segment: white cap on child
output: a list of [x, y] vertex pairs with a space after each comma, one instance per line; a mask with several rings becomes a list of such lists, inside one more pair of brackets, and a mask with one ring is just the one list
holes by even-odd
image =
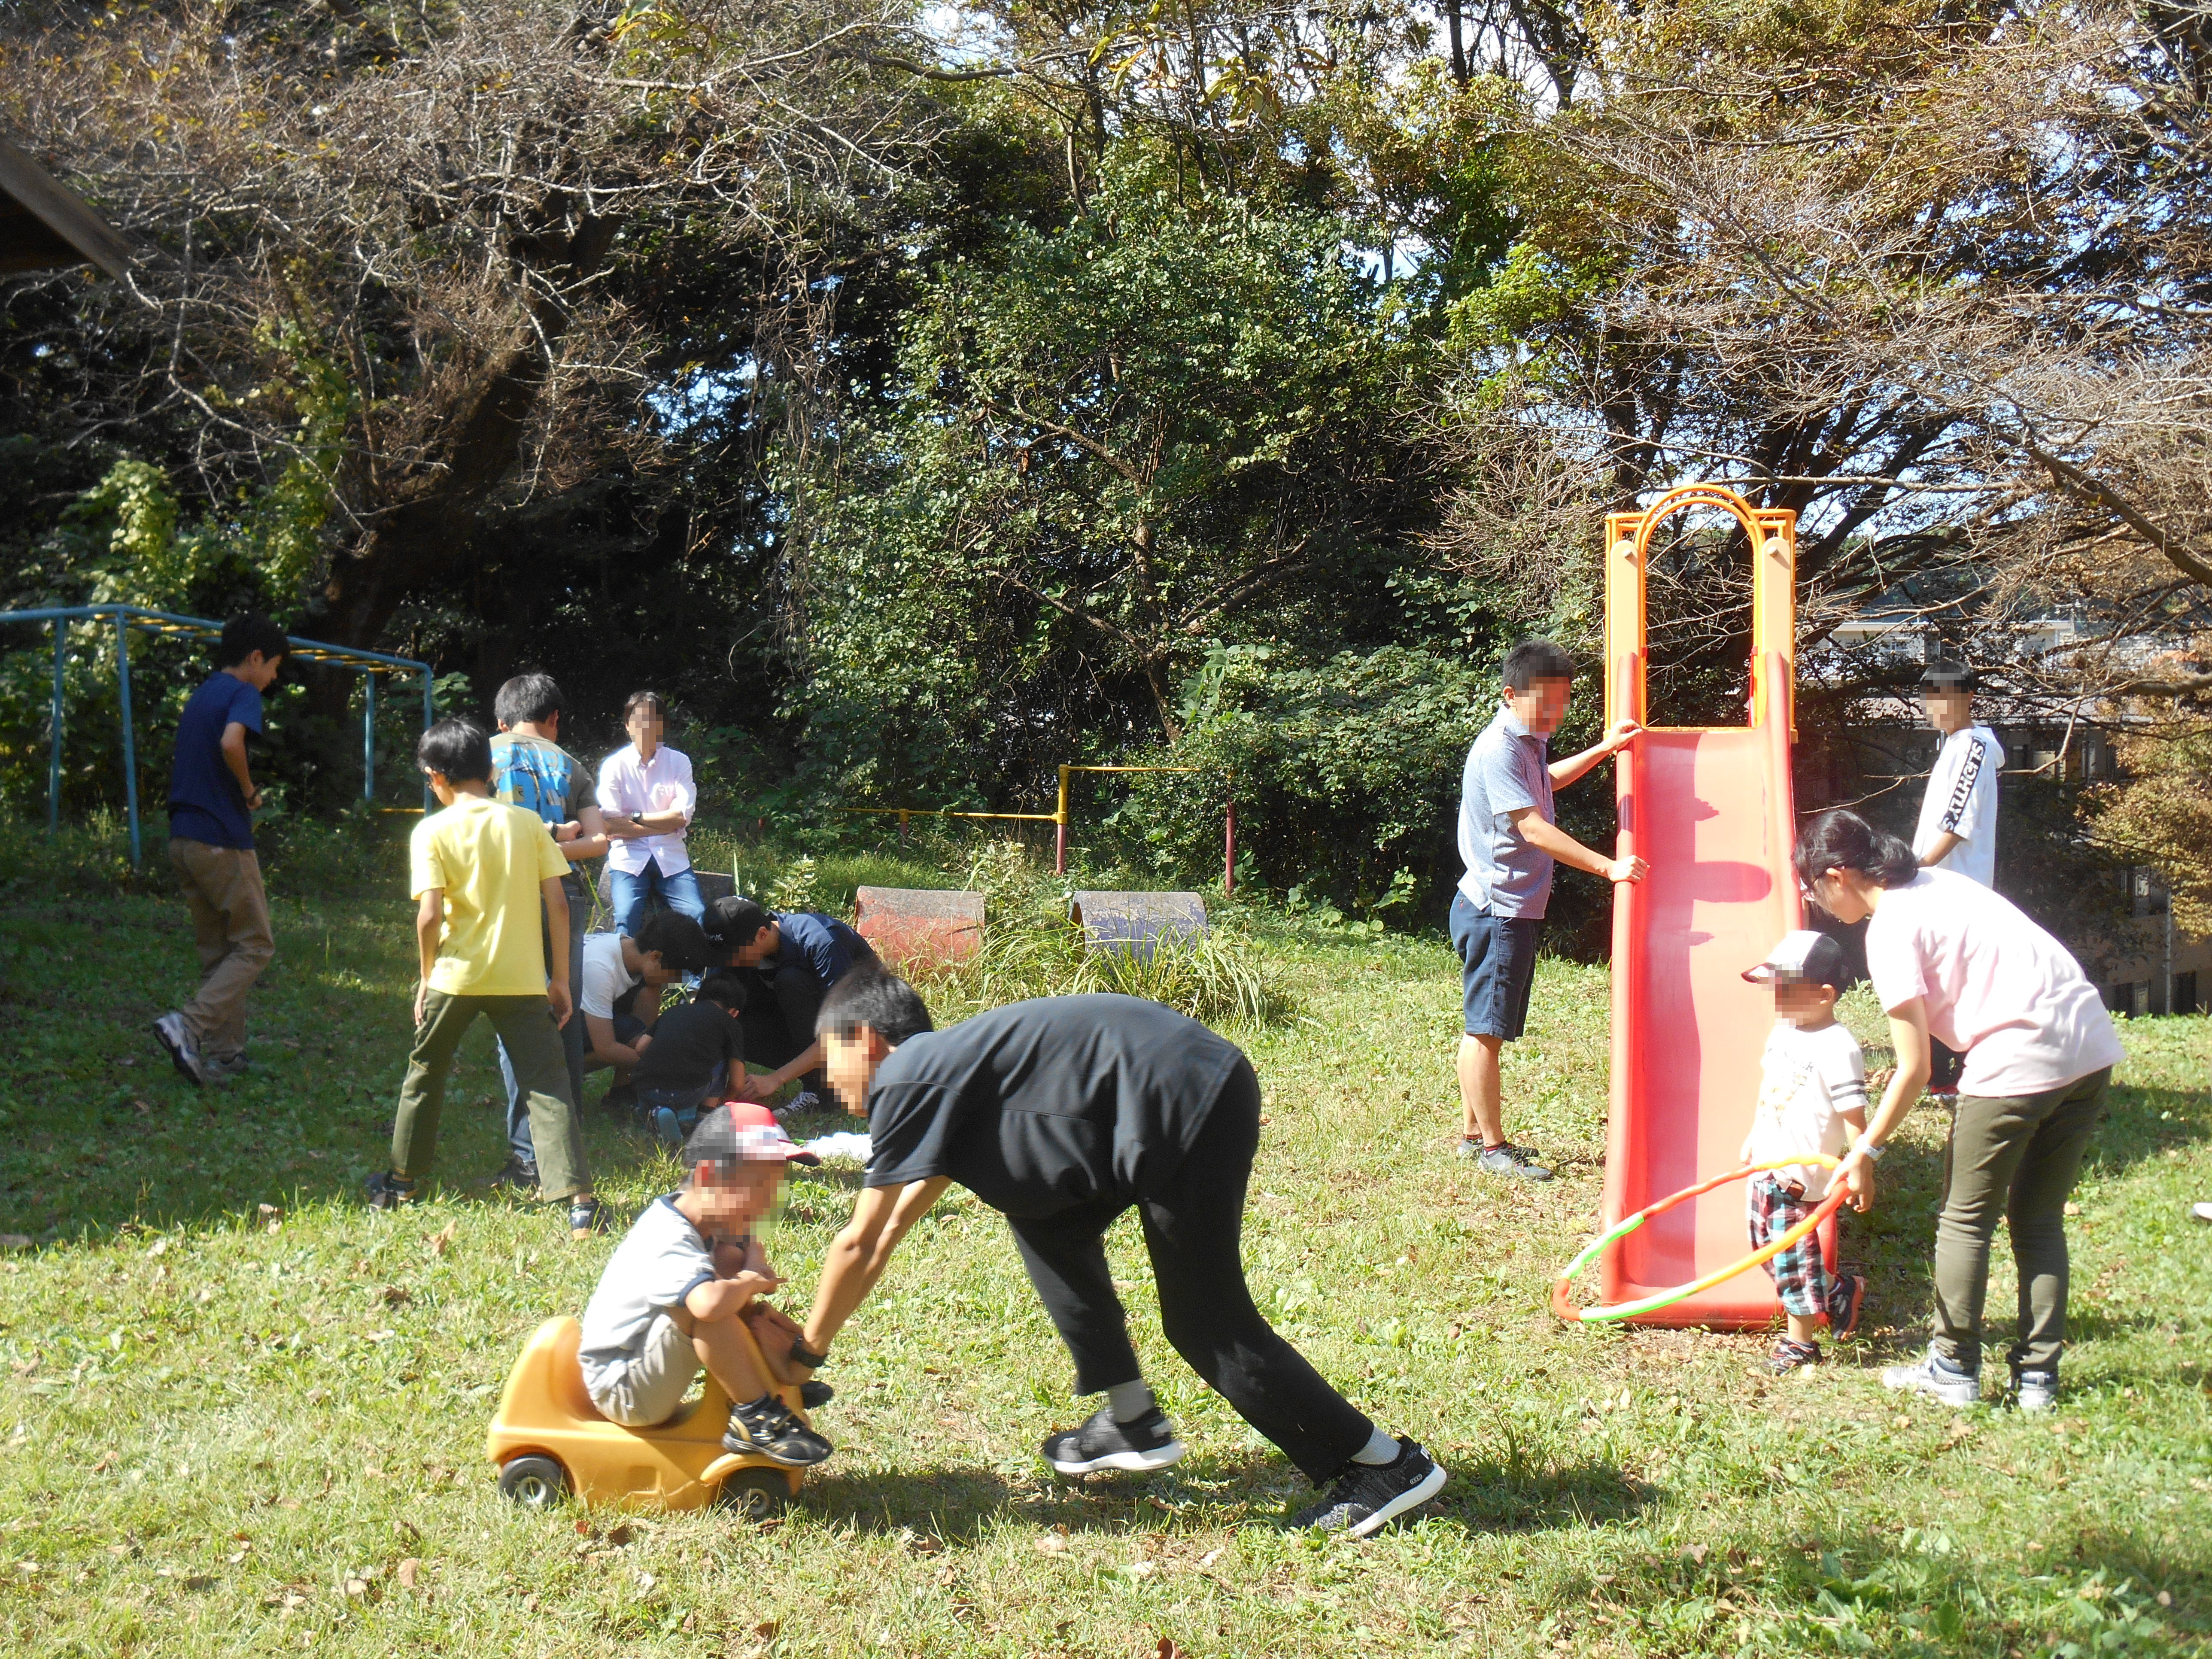
[[1761, 963], [1742, 973], [1743, 979], [1755, 983], [1801, 982], [1825, 984], [1841, 990], [1846, 975], [1846, 966], [1842, 948], [1831, 935], [1802, 928], [1785, 934]]

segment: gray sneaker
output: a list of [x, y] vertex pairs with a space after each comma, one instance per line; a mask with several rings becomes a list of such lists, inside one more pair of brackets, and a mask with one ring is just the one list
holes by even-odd
[[1483, 1172], [1535, 1182], [1546, 1182], [1553, 1178], [1553, 1170], [1537, 1162], [1533, 1149], [1508, 1143], [1494, 1147], [1485, 1147], [1474, 1139], [1463, 1138], [1457, 1146], [1458, 1156], [1473, 1160]]
[[2013, 1390], [2015, 1404], [2022, 1413], [2034, 1413], [2048, 1412], [2055, 1407], [2058, 1379], [2056, 1370], [2015, 1370], [2013, 1374]]
[[1964, 1408], [1978, 1403], [1981, 1389], [1978, 1372], [1968, 1372], [1930, 1350], [1919, 1362], [1911, 1365], [1887, 1368], [1882, 1374], [1882, 1385], [1889, 1390], [1922, 1394], [1954, 1408]]
[[168, 1054], [177, 1072], [197, 1086], [206, 1086], [213, 1074], [201, 1057], [180, 1013], [173, 1010], [161, 1016], [154, 1024], [154, 1032]]
[[252, 1063], [243, 1052], [218, 1057], [202, 1054], [202, 1065], [211, 1079], [223, 1082], [233, 1081], [247, 1075], [252, 1069]]

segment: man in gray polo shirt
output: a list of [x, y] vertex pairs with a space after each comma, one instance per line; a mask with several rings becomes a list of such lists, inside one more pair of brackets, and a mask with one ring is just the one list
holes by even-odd
[[1512, 647], [1502, 664], [1502, 707], [1470, 750], [1464, 771], [1457, 842], [1466, 869], [1450, 910], [1450, 934], [1463, 965], [1464, 1031], [1456, 1058], [1463, 1119], [1458, 1152], [1486, 1172], [1543, 1182], [1553, 1173], [1532, 1152], [1505, 1139], [1502, 1119], [1500, 1057], [1504, 1043], [1519, 1038], [1525, 1024], [1540, 928], [1557, 862], [1620, 883], [1641, 880], [1650, 867], [1642, 858], [1607, 859], [1558, 830], [1553, 820], [1553, 789], [1571, 784], [1631, 742], [1639, 729], [1632, 720], [1618, 723], [1599, 744], [1562, 761], [1548, 760], [1547, 740], [1564, 718], [1571, 688], [1574, 663], [1565, 649], [1548, 641], [1529, 639]]

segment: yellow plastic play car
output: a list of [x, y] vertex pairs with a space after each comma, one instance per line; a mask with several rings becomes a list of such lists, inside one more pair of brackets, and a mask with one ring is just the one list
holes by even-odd
[[[668, 1422], [642, 1430], [617, 1425], [599, 1413], [586, 1391], [578, 1360], [580, 1326], [574, 1317], [558, 1317], [542, 1323], [526, 1343], [511, 1370], [487, 1437], [487, 1453], [500, 1469], [500, 1488], [507, 1497], [529, 1508], [548, 1508], [572, 1492], [586, 1504], [684, 1510], [716, 1501], [757, 1519], [775, 1516], [800, 1490], [801, 1473], [757, 1455], [732, 1454], [721, 1444], [730, 1409], [727, 1396], [710, 1378], [704, 1378], [704, 1394]], [[804, 1423], [798, 1388], [781, 1387], [777, 1393]]]

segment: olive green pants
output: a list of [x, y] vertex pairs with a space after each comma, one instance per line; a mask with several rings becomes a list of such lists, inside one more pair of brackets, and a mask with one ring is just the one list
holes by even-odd
[[1936, 1241], [1934, 1346], [1938, 1353], [1969, 1370], [1978, 1369], [1991, 1241], [2000, 1217], [2007, 1222], [2019, 1280], [2017, 1335], [2008, 1357], [2014, 1370], [2055, 1371], [2064, 1344], [2069, 1262], [2063, 1216], [2088, 1142], [2105, 1107], [2112, 1069], [2106, 1067], [2056, 1090], [2018, 1098], [1960, 1096], [1944, 1158], [1944, 1193]]
[[525, 1095], [538, 1166], [540, 1194], [546, 1200], [560, 1200], [592, 1189], [561, 1034], [544, 995], [453, 995], [430, 990], [402, 1085], [392, 1132], [392, 1162], [394, 1173], [413, 1179], [427, 1174], [434, 1161], [447, 1081], [458, 1047], [479, 1014], [489, 1019], [512, 1065], [517, 1087]]

